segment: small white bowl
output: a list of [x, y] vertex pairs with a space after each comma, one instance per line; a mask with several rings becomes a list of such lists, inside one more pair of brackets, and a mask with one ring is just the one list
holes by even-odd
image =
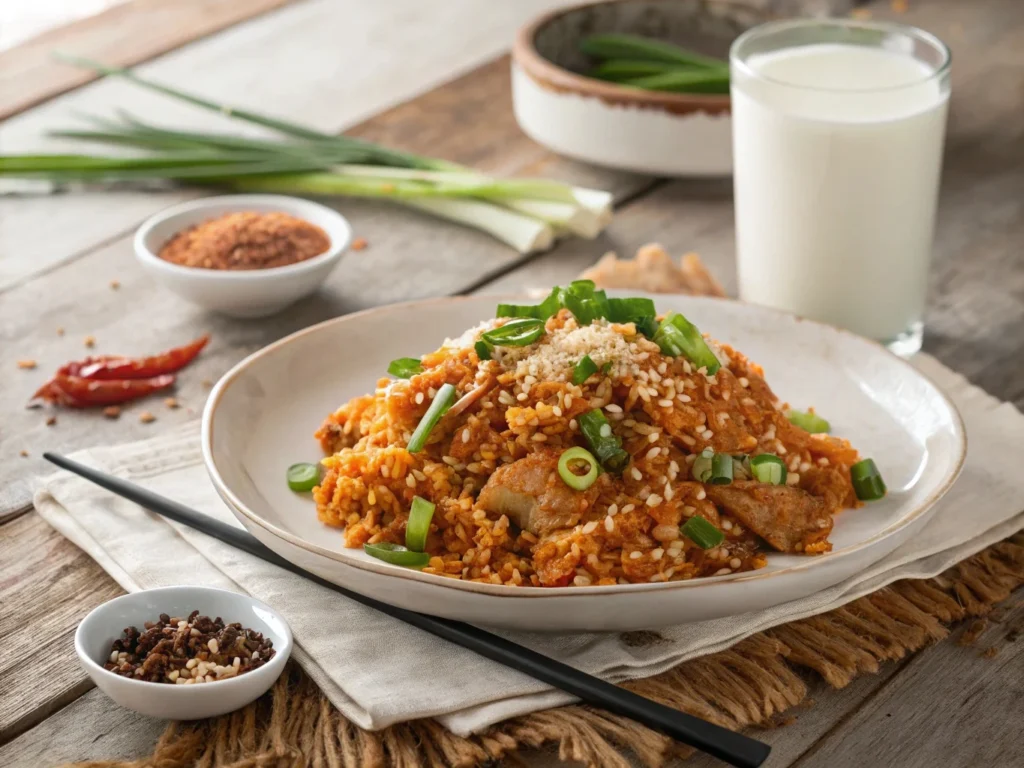
[[[176, 586], [146, 590], [125, 595], [102, 604], [89, 613], [79, 626], [75, 635], [75, 649], [84, 668], [96, 685], [118, 704], [147, 716], [177, 720], [190, 720], [218, 716], [244, 707], [270, 689], [285, 667], [293, 646], [292, 634], [283, 617], [267, 605], [246, 595], [208, 587]], [[188, 616], [194, 609], [213, 618], [219, 616], [228, 624], [235, 622], [261, 633], [272, 641], [275, 654], [267, 664], [229, 679], [197, 685], [179, 685], [142, 681], [117, 675], [104, 669], [102, 665], [111, 652], [111, 645], [129, 625], [141, 629], [146, 621], [155, 621], [162, 612], [172, 616]]]
[[[134, 240], [134, 250], [139, 263], [152, 277], [183, 298], [199, 306], [236, 318], [256, 318], [274, 314], [317, 289], [337, 264], [351, 241], [351, 229], [347, 220], [336, 211], [321, 204], [295, 197], [275, 195], [232, 195], [205, 198], [174, 206], [152, 216], [137, 230]], [[159, 258], [158, 252], [175, 234], [208, 220], [229, 213], [245, 211], [286, 213], [321, 227], [329, 237], [332, 246], [324, 253], [296, 264], [265, 269], [243, 270], [219, 270], [181, 266]]]

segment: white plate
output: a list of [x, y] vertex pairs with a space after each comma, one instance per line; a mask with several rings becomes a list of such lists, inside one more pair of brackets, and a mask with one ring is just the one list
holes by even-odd
[[402, 607], [479, 624], [543, 630], [619, 630], [658, 627], [762, 609], [812, 594], [846, 579], [891, 552], [926, 521], [930, 509], [955, 480], [965, 456], [966, 441], [960, 417], [946, 395], [908, 364], [874, 343], [836, 329], [770, 310], [726, 300], [663, 295], [654, 297], [659, 311], [680, 310], [703, 330], [742, 351], [765, 368], [768, 383], [780, 398], [801, 409], [812, 405], [865, 456], [874, 457], [891, 491], [885, 500], [839, 514], [831, 536], [834, 552], [817, 557], [770, 554], [767, 568], [748, 573], [678, 582], [578, 588], [522, 588], [459, 581], [390, 565], [343, 546], [341, 533], [318, 522], [310, 497], [289, 491], [284, 470], [293, 462], [318, 460], [321, 450], [312, 435], [325, 416], [350, 397], [372, 391], [391, 359], [424, 354], [494, 313], [497, 297], [442, 299], [387, 307], [349, 315], [300, 331], [248, 357], [223, 377], [209, 398], [203, 417], [203, 454], [215, 488], [247, 529], [282, 556], [333, 582]]

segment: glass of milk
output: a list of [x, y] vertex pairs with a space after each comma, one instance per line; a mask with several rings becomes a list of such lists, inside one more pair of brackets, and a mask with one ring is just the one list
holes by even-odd
[[886, 344], [899, 355], [911, 355], [920, 348], [949, 92], [949, 51], [941, 41], [924, 31], [903, 25], [845, 20], [809, 19], [770, 23], [750, 30], [734, 41], [730, 56], [738, 267], [741, 299], [843, 327]]

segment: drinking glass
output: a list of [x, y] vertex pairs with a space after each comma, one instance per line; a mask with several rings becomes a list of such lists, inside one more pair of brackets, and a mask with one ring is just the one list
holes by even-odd
[[769, 23], [749, 30], [734, 42], [730, 54], [738, 272], [741, 299], [843, 327], [888, 345], [895, 353], [907, 356], [920, 349], [949, 93], [950, 53], [945, 45], [927, 32], [905, 25], [847, 20], [809, 19]]

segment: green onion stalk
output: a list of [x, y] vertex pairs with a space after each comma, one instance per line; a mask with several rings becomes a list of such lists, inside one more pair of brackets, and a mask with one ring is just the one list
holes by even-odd
[[145, 79], [129, 70], [70, 56], [61, 59], [109, 76], [118, 77], [191, 105], [276, 132], [273, 138], [239, 136], [227, 133], [172, 129], [149, 124], [121, 112], [114, 118], [91, 116], [83, 127], [52, 132], [60, 138], [133, 150], [133, 155], [53, 154], [0, 155], [0, 177], [42, 180], [56, 184], [164, 181], [179, 184], [212, 186], [239, 191], [386, 199], [485, 232], [525, 254], [550, 248], [557, 238], [570, 234], [594, 239], [610, 222], [612, 198], [609, 192], [576, 187], [546, 179], [499, 179], [460, 165], [387, 148], [348, 136], [327, 134], [309, 127], [246, 110], [236, 109]]

